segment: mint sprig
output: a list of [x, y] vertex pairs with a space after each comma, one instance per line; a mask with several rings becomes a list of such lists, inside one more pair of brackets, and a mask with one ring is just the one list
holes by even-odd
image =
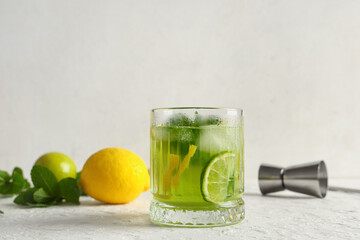
[[17, 167], [15, 167], [11, 175], [5, 171], [0, 170], [0, 194], [11, 196], [15, 194], [19, 194], [20, 192], [29, 188], [30, 188], [30, 185], [28, 181], [24, 178], [23, 173], [21, 169]]
[[80, 190], [77, 183], [76, 179], [72, 178], [67, 178], [63, 179], [58, 182], [54, 174], [47, 168], [43, 166], [39, 165], [35, 165], [31, 171], [31, 177], [34, 187], [27, 190], [21, 193], [14, 199], [14, 203], [21, 205], [29, 206], [34, 207], [46, 207], [54, 205], [63, 203], [80, 204], [79, 200], [80, 194]]
[[185, 114], [181, 113], [176, 114], [169, 119], [170, 125], [170, 127], [196, 127], [212, 125], [218, 125], [222, 124], [222, 119], [221, 121], [220, 117], [214, 115], [204, 116], [199, 115], [198, 112], [195, 112], [195, 117], [191, 118]]

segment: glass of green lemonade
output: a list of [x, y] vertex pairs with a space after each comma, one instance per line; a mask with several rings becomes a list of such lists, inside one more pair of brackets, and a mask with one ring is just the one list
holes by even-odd
[[245, 217], [242, 195], [244, 191], [244, 146], [243, 113], [242, 109], [226, 108], [186, 107], [177, 108], [160, 108], [151, 110], [151, 169], [151, 191], [153, 198], [150, 208], [150, 218], [153, 223], [163, 225], [185, 227], [208, 227], [232, 225], [241, 221]]

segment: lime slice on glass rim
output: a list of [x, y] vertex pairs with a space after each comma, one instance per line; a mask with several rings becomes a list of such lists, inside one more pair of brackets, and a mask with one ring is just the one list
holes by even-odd
[[214, 203], [220, 203], [224, 201], [228, 196], [228, 189], [230, 184], [233, 184], [234, 179], [230, 180], [234, 177], [234, 173], [236, 157], [235, 153], [231, 152], [224, 152], [218, 155], [217, 155], [210, 161], [208, 165], [203, 171], [201, 185], [202, 194], [205, 200]]

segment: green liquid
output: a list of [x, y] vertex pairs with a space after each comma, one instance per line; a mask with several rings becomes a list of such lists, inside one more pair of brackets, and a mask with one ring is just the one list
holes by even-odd
[[[235, 201], [240, 201], [244, 188], [244, 177], [243, 156], [244, 142], [243, 127], [231, 127], [218, 125], [195, 126], [151, 127], [151, 191], [155, 199], [169, 205], [181, 208], [201, 209], [205, 208], [210, 210], [225, 206]], [[232, 176], [228, 182], [226, 199], [221, 204], [215, 204], [205, 200], [202, 191], [202, 176], [204, 171], [212, 159], [224, 152], [231, 152], [236, 154], [235, 165]], [[181, 173], [181, 166], [189, 153], [190, 145], [196, 146], [196, 149], [185, 168]]]

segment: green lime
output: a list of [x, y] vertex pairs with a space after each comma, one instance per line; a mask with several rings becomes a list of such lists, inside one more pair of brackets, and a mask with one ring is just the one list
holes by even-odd
[[41, 165], [45, 167], [46, 167], [53, 172], [57, 179], [59, 181], [64, 178], [70, 177], [72, 178], [76, 178], [77, 173], [76, 168], [76, 166], [72, 159], [68, 156], [62, 153], [55, 152], [51, 152], [41, 156], [35, 163], [35, 165]]
[[204, 170], [202, 176], [202, 193], [205, 199], [210, 202], [216, 203], [220, 203], [224, 201], [228, 197], [228, 193], [229, 185], [233, 184], [234, 179], [234, 172], [236, 157], [235, 153], [229, 152], [225, 152], [217, 155], [210, 161], [208, 165]]

